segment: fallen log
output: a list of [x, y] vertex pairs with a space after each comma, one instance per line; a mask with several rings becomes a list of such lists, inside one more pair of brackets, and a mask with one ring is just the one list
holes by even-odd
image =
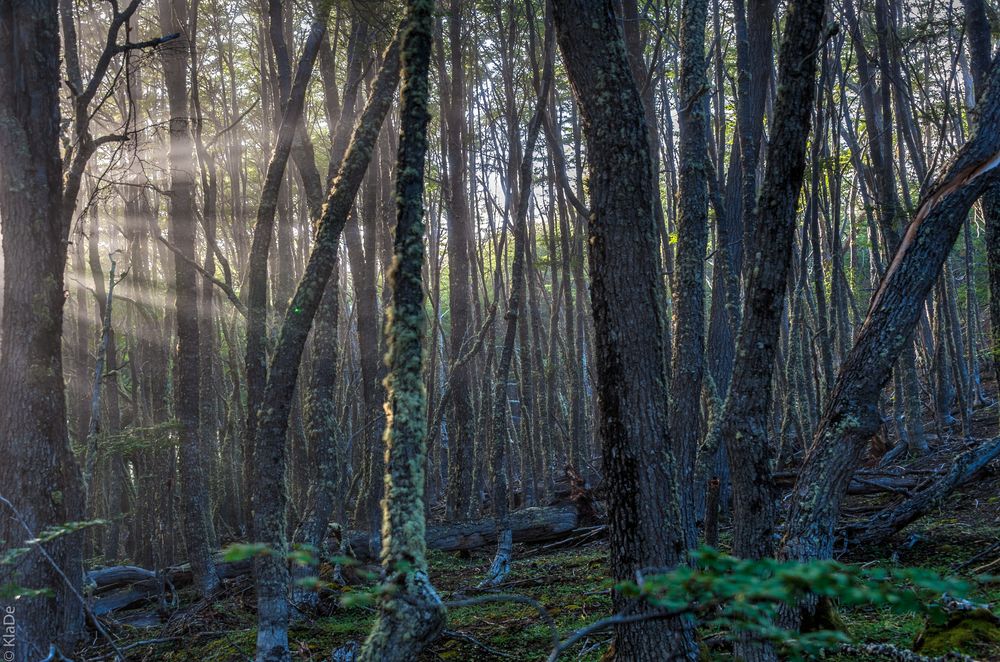
[[[577, 529], [580, 519], [576, 508], [569, 506], [531, 507], [512, 512], [508, 518], [515, 543], [532, 544], [550, 542], [564, 537]], [[426, 545], [428, 549], [448, 552], [469, 551], [496, 544], [498, 532], [495, 519], [487, 518], [463, 522], [428, 525], [426, 532]], [[377, 554], [377, 545], [373, 545], [372, 535], [367, 532], [349, 532], [349, 543], [360, 560], [373, 560]]]
[[155, 597], [156, 592], [140, 588], [130, 588], [118, 591], [99, 597], [90, 604], [90, 611], [97, 617], [106, 616], [116, 611], [149, 601]]
[[[192, 583], [193, 577], [189, 564], [183, 564], [167, 569], [159, 575], [153, 571], [132, 566], [118, 566], [93, 570], [87, 573], [87, 582], [96, 588], [90, 602], [90, 609], [97, 616], [106, 616], [114, 612], [151, 600], [169, 588], [173, 589], [182, 588]], [[233, 562], [224, 562], [218, 554], [216, 560], [216, 569], [221, 579], [231, 579], [251, 573], [253, 560], [244, 560]]]
[[[863, 474], [859, 472], [852, 478], [847, 494], [853, 496], [865, 496], [884, 493], [904, 494], [908, 496], [915, 488], [919, 488], [926, 480], [926, 476], [922, 474], [911, 475], [907, 474], [898, 475], [884, 474]], [[798, 472], [786, 471], [775, 474], [776, 486], [787, 489], [793, 487]]]
[[[118, 566], [92, 570], [87, 573], [87, 583], [95, 588], [96, 595], [91, 602], [91, 608], [96, 615], [103, 616], [149, 600], [169, 586], [175, 589], [189, 585], [193, 581], [190, 565], [185, 564], [169, 568], [159, 574], [149, 570], [133, 566]], [[513, 512], [509, 516], [514, 542], [527, 544], [546, 543], [572, 536], [579, 526], [579, 517], [576, 509], [570, 506], [524, 508]], [[497, 526], [493, 518], [427, 526], [426, 539], [428, 548], [445, 552], [470, 551], [495, 544], [497, 537]], [[368, 532], [348, 532], [349, 541], [360, 561], [371, 561], [376, 555], [370, 543], [378, 539]], [[248, 559], [234, 562], [223, 562], [221, 555], [216, 555], [216, 568], [221, 579], [232, 579], [252, 572], [252, 560]], [[339, 549], [339, 541], [331, 541], [331, 549]]]
[[120, 585], [132, 584], [148, 579], [155, 579], [156, 573], [150, 570], [135, 566], [119, 566], [100, 568], [87, 572], [87, 584], [97, 589], [102, 589]]
[[1000, 455], [1000, 437], [982, 443], [974, 449], [966, 451], [955, 458], [947, 472], [938, 479], [895, 506], [884, 510], [862, 522], [849, 524], [841, 528], [839, 532], [841, 538], [849, 546], [865, 545], [879, 542], [913, 522], [927, 512], [940, 505], [954, 489], [971, 479], [975, 474]]

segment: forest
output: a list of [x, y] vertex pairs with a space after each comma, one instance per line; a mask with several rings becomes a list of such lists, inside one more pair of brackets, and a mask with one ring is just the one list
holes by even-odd
[[1000, 660], [1000, 4], [982, 0], [0, 0], [0, 652], [3, 662], [555, 660], [567, 661]]

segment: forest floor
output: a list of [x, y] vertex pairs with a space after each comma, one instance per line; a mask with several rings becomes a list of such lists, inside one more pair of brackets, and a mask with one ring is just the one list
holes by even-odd
[[[884, 544], [849, 553], [839, 560], [868, 567], [918, 566], [953, 576], [968, 577], [984, 573], [1000, 574], [1000, 472], [994, 462], [975, 481], [954, 492], [941, 509], [918, 520]], [[107, 624], [130, 660], [222, 662], [252, 660], [255, 642], [255, 617], [252, 579], [247, 576], [226, 582], [225, 594], [209, 603], [197, 601], [192, 593], [180, 591], [180, 606], [153, 628], [121, 625], [130, 614], [123, 611]], [[558, 550], [516, 546], [512, 572], [500, 589], [504, 593], [531, 597], [544, 605], [554, 619], [562, 637], [609, 614], [611, 606], [606, 572], [607, 546], [601, 540], [578, 547]], [[531, 605], [507, 603], [488, 603], [449, 610], [446, 634], [420, 658], [424, 660], [545, 660], [552, 646], [551, 632]], [[349, 642], [363, 640], [375, 616], [371, 606], [338, 606], [335, 595], [324, 602], [329, 614], [298, 623], [289, 633], [294, 660], [330, 660], [332, 651]], [[914, 648], [926, 626], [923, 617], [873, 607], [840, 609], [844, 631], [856, 642], [895, 644], [902, 648]], [[449, 601], [483, 594], [475, 588], [490, 563], [492, 550], [485, 549], [464, 555], [430, 552], [431, 577], [443, 600]], [[981, 660], [1000, 660], [1000, 627], [991, 629], [965, 628], [944, 634], [945, 647]], [[610, 633], [605, 630], [587, 638], [562, 656], [563, 660], [599, 660], [610, 644]], [[726, 660], [726, 646], [716, 633], [702, 633], [703, 659]], [[969, 595], [973, 601], [1000, 605], [1000, 585]], [[78, 659], [93, 659], [109, 650], [97, 640]], [[845, 661], [891, 659], [840, 655], [826, 658]], [[985, 427], [985, 416], [996, 417], [996, 407], [978, 413], [978, 427]], [[855, 497], [851, 504], [863, 510], [872, 497]], [[342, 595], [363, 591], [364, 584], [342, 588]], [[924, 654], [945, 653], [924, 646]]]

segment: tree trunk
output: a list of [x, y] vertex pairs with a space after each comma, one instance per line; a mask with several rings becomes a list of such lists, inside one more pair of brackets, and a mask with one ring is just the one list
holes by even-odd
[[[448, 187], [445, 196], [448, 236], [448, 292], [450, 315], [450, 353], [454, 360], [463, 354], [472, 335], [471, 320], [472, 310], [469, 247], [473, 229], [467, 194], [467, 165], [462, 135], [466, 119], [465, 102], [466, 90], [464, 66], [463, 0], [451, 0], [448, 21], [451, 72], [450, 88], [441, 95], [448, 100], [442, 112], [446, 129], [447, 181]], [[450, 518], [461, 519], [470, 516], [472, 509], [472, 472], [475, 437], [475, 416], [472, 404], [472, 366], [467, 363], [452, 365], [454, 385], [449, 431], [448, 480], [447, 512]]]
[[708, 178], [711, 174], [707, 143], [708, 119], [708, 86], [706, 70], [705, 37], [708, 0], [685, 0], [682, 5], [681, 34], [681, 67], [679, 85], [679, 208], [675, 265], [672, 284], [675, 324], [671, 377], [670, 418], [674, 456], [677, 460], [682, 523], [687, 546], [696, 546], [697, 534], [695, 526], [695, 463], [701, 435], [701, 399], [705, 360], [704, 269], [708, 235]]
[[[179, 252], [174, 261], [174, 287], [177, 335], [176, 380], [174, 384], [175, 414], [180, 424], [180, 480], [183, 502], [184, 540], [189, 560], [196, 578], [196, 585], [203, 595], [211, 594], [220, 584], [210, 553], [208, 486], [204, 470], [204, 460], [199, 433], [199, 381], [200, 349], [199, 345], [197, 272], [190, 263], [195, 257], [194, 165], [187, 80], [187, 69], [190, 52], [188, 45], [189, 35], [184, 32], [170, 48], [161, 51], [170, 115], [169, 165], [170, 169], [170, 241]], [[159, 0], [160, 25], [164, 34], [181, 33], [187, 26], [188, 8], [185, 0]]]
[[[60, 73], [59, 28], [55, 1], [0, 2], [0, 120], [0, 151], [4, 156], [4, 167], [0, 169], [0, 216], [3, 220], [3, 314], [0, 332], [4, 341], [0, 358], [0, 391], [5, 399], [0, 410], [0, 480], [7, 503], [0, 506], [0, 537], [7, 549], [23, 546], [46, 528], [81, 519], [82, 487], [80, 472], [67, 440], [61, 341], [64, 298], [64, 273], [69, 229], [63, 203], [59, 100]], [[42, 547], [54, 563], [47, 561], [36, 546], [21, 558], [6, 581], [30, 589], [51, 589], [56, 597], [29, 597], [2, 605], [6, 609], [16, 609], [17, 629], [13, 661], [26, 662], [47, 656], [50, 643], [59, 643], [68, 654], [84, 623], [81, 605], [72, 592], [81, 590], [81, 534], [60, 536]], [[70, 586], [60, 577], [57, 567], [67, 574]]]
[[941, 177], [928, 188], [870, 304], [869, 310], [852, 350], [844, 362], [794, 489], [783, 549], [784, 556], [794, 559], [828, 558], [832, 553], [833, 531], [848, 484], [866, 443], [879, 427], [878, 396], [891, 374], [893, 363], [912, 336], [926, 298], [937, 279], [946, 256], [961, 229], [971, 205], [996, 179], [996, 167], [1000, 159], [1000, 76], [996, 75], [1000, 61], [993, 61], [991, 80], [977, 107], [980, 123], [973, 138], [962, 147]]
[[[991, 335], [990, 354], [997, 383], [1000, 384], [1000, 184], [994, 184], [985, 191], [980, 203], [986, 227], [986, 245], [989, 289], [990, 293], [989, 306]], [[965, 7], [965, 24], [970, 54], [970, 63], [973, 77], [976, 99], [980, 98], [985, 92], [989, 82], [991, 54], [991, 27], [984, 0], [962, 0]], [[971, 119], [979, 123], [982, 118], [975, 114]]]
[[385, 583], [394, 589], [381, 594], [378, 617], [359, 655], [359, 660], [370, 662], [401, 662], [415, 659], [436, 637], [445, 623], [445, 609], [429, 580], [425, 551], [424, 468], [426, 452], [426, 396], [423, 382], [424, 298], [422, 281], [424, 220], [423, 205], [425, 156], [427, 147], [429, 71], [433, 29], [433, 0], [409, 0], [400, 53], [402, 75], [400, 140], [397, 157], [396, 202], [397, 216], [392, 267], [388, 275], [392, 293], [388, 327], [387, 423], [384, 438], [386, 449], [385, 497], [383, 501], [382, 558]]
[[824, 9], [824, 0], [801, 0], [790, 10], [780, 48], [777, 97], [771, 138], [768, 144], [769, 157], [756, 209], [755, 250], [749, 254], [748, 280], [732, 381], [719, 425], [730, 459], [733, 483], [734, 524], [734, 553], [747, 558], [767, 558], [772, 550], [775, 510], [770, 462], [773, 449], [768, 438], [768, 415], [770, 411], [772, 377], [791, 262], [797, 208], [805, 167], [805, 154], [815, 89], [816, 56]]
[[[774, 450], [768, 436], [768, 420], [772, 396], [771, 388], [792, 254], [797, 208], [805, 167], [805, 152], [814, 100], [816, 63], [825, 4], [824, 0], [801, 0], [790, 7], [779, 52], [778, 87], [767, 164], [756, 209], [753, 251], [748, 254], [748, 279], [732, 380], [720, 420], [720, 434], [728, 451], [733, 485], [733, 552], [747, 558], [767, 558], [772, 553], [775, 522], [775, 495], [770, 463]], [[740, 640], [736, 647], [737, 655], [749, 660], [774, 660], [772, 648]]]
[[[668, 321], [663, 310], [664, 290], [658, 249], [659, 237], [653, 206], [655, 183], [646, 125], [638, 89], [628, 64], [612, 1], [554, 0], [553, 12], [558, 41], [583, 119], [589, 159], [591, 202], [589, 225], [591, 293], [595, 332], [599, 426], [609, 498], [612, 576], [616, 580], [632, 580], [639, 569], [668, 569], [680, 560], [684, 547], [675, 463], [667, 427], [666, 341]], [[693, 636], [683, 623], [672, 621], [666, 623], [640, 622], [615, 626], [616, 657], [629, 661], [697, 659]], [[628, 599], [618, 593], [614, 594], [615, 610], [627, 608]]]
[[[286, 526], [287, 486], [285, 481], [287, 412], [291, 405], [291, 391], [285, 401], [286, 421], [279, 436], [263, 428], [267, 412], [266, 387], [257, 411], [247, 411], [252, 420], [256, 416], [260, 427], [256, 430], [252, 465], [253, 539], [273, 546], [272, 553], [255, 558], [258, 614], [257, 657], [258, 662], [281, 662], [290, 659], [287, 640], [289, 575], [285, 553], [287, 549]], [[268, 168], [254, 235], [254, 245], [258, 248], [258, 239], [271, 234], [278, 192], [304, 101], [304, 97], [325, 29], [325, 15], [319, 15], [312, 25], [295, 76], [279, 129], [278, 139]], [[262, 333], [267, 299], [254, 297], [253, 302], [255, 312]], [[247, 367], [249, 381], [251, 362], [259, 369], [263, 356], [251, 355], [248, 331]], [[267, 242], [264, 241], [262, 267], [266, 270]], [[251, 271], [251, 283], [261, 275]], [[263, 285], [266, 294], [266, 271]], [[293, 378], [290, 391], [295, 389]]]

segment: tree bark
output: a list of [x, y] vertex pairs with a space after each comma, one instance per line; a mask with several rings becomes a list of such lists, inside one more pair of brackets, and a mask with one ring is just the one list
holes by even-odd
[[433, 0], [409, 0], [400, 50], [402, 74], [399, 147], [397, 155], [396, 204], [397, 215], [393, 262], [388, 275], [392, 293], [388, 329], [387, 423], [384, 437], [386, 466], [382, 532], [382, 562], [386, 585], [394, 589], [381, 593], [378, 616], [358, 657], [365, 662], [401, 662], [415, 659], [437, 636], [445, 623], [445, 609], [429, 580], [425, 550], [424, 467], [426, 456], [426, 395], [423, 382], [424, 298], [422, 278], [424, 255], [424, 171], [429, 117], [429, 69], [433, 29]]
[[[0, 506], [0, 538], [7, 549], [19, 547], [46, 528], [81, 519], [82, 485], [79, 468], [68, 443], [64, 395], [61, 340], [64, 298], [64, 275], [69, 227], [63, 207], [63, 164], [60, 154], [59, 86], [60, 82], [59, 25], [55, 0], [37, 0], [21, 2], [0, 1], [0, 151], [5, 162], [0, 171], [0, 216], [3, 222], [3, 313], [0, 331], [3, 341], [0, 357], [0, 390], [5, 401], [0, 409], [0, 486], [16, 513], [7, 505]], [[55, 597], [26, 597], [16, 602], [17, 632], [13, 659], [22, 662], [43, 658], [54, 641], [69, 652], [83, 625], [82, 606], [69, 590], [80, 590], [82, 577], [80, 534], [62, 535], [42, 547], [71, 581], [69, 587], [36, 547], [21, 558], [6, 581], [27, 588], [53, 590]]]
[[[581, 112], [589, 159], [591, 210], [589, 221], [591, 293], [595, 332], [599, 432], [609, 496], [612, 577], [616, 580], [632, 580], [638, 570], [667, 569], [681, 560], [684, 544], [677, 490], [677, 474], [667, 426], [666, 350], [667, 320], [662, 306], [665, 296], [658, 249], [659, 237], [653, 206], [655, 183], [644, 115], [638, 89], [629, 67], [612, 1], [553, 0], [553, 13], [559, 47]], [[664, 623], [645, 622], [616, 625], [616, 657], [629, 661], [697, 659], [692, 633], [678, 621]], [[613, 599], [616, 611], [627, 607], [627, 600], [617, 592]]]
[[248, 266], [247, 322], [246, 345], [247, 415], [244, 448], [244, 466], [245, 494], [249, 499], [254, 493], [254, 478], [257, 465], [255, 443], [258, 411], [267, 379], [267, 329], [268, 257], [274, 231], [274, 223], [282, 184], [295, 133], [302, 114], [306, 91], [325, 28], [325, 21], [318, 21], [313, 24], [308, 42], [304, 48], [296, 73], [296, 77], [283, 112], [274, 149], [267, 167], [258, 205]]
[[980, 123], [973, 137], [961, 148], [941, 177], [927, 190], [873, 298], [854, 346], [844, 361], [794, 489], [782, 551], [785, 557], [795, 559], [828, 558], [832, 552], [834, 527], [846, 489], [866, 443], [879, 427], [878, 399], [898, 355], [911, 338], [925, 301], [972, 204], [996, 179], [996, 168], [1000, 160], [1000, 77], [1000, 60], [993, 60], [990, 82], [978, 105]]
[[675, 324], [670, 388], [671, 392], [669, 414], [674, 454], [677, 461], [682, 524], [688, 547], [694, 547], [698, 538], [695, 523], [695, 468], [698, 445], [701, 438], [701, 398], [705, 361], [704, 268], [708, 237], [708, 178], [711, 173], [707, 144], [709, 91], [706, 71], [705, 36], [708, 0], [685, 0], [682, 5], [680, 44], [681, 56], [679, 87], [679, 207], [675, 264], [672, 284]]

